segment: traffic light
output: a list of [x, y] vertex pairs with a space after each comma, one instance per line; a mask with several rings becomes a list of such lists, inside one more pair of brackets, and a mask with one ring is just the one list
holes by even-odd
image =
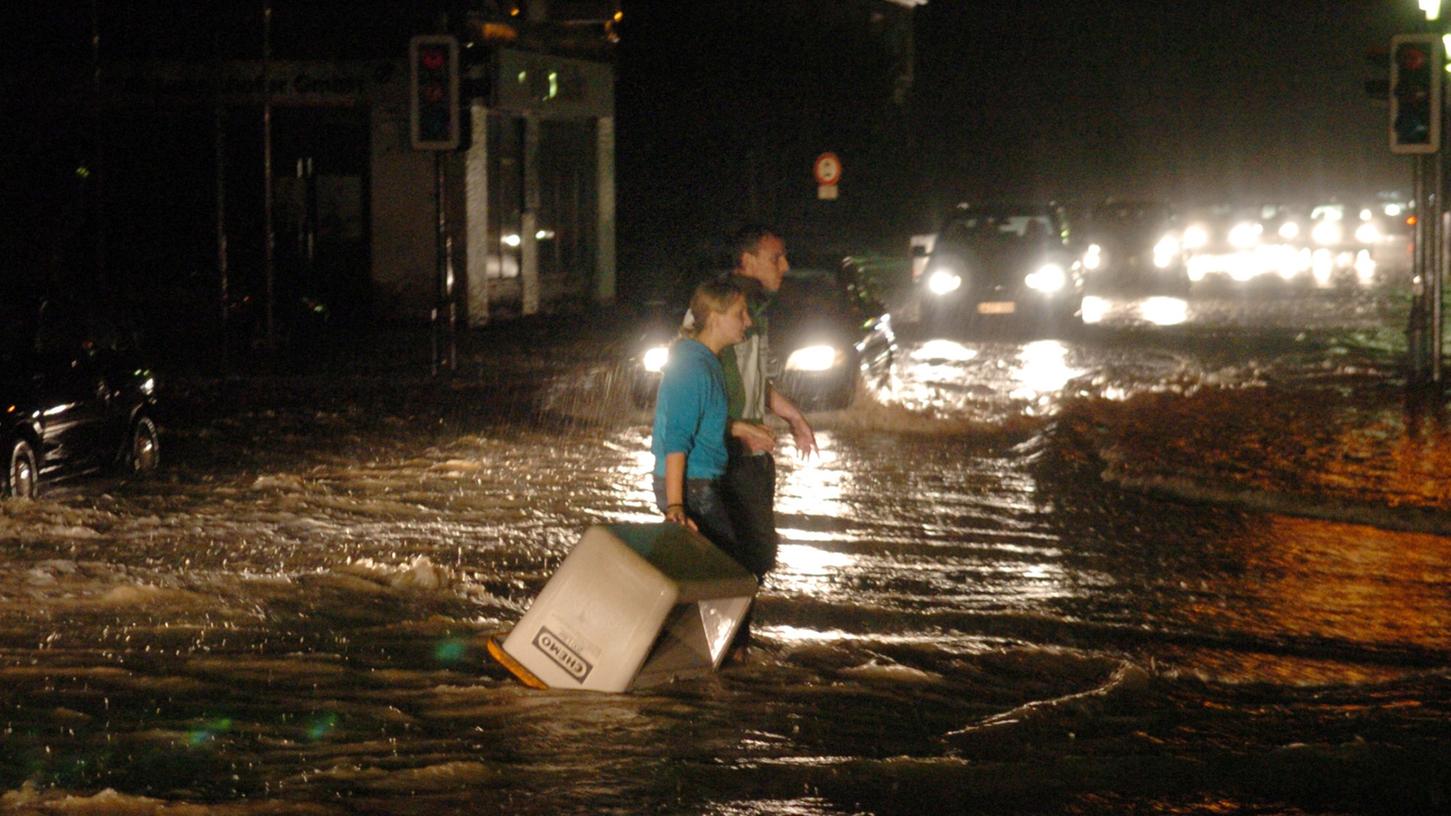
[[1390, 53], [1390, 147], [1394, 154], [1423, 154], [1436, 152], [1440, 147], [1442, 111], [1442, 82], [1445, 71], [1444, 51], [1438, 34], [1414, 34], [1393, 36]]
[[460, 146], [460, 131], [459, 90], [460, 86], [458, 43], [454, 37], [446, 35], [420, 35], [411, 37], [409, 47], [410, 77], [410, 135], [412, 147], [419, 150], [454, 150]]

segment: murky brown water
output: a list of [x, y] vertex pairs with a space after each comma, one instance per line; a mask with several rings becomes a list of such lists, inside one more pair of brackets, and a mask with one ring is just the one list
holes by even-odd
[[383, 374], [173, 382], [167, 469], [151, 482], [82, 482], [0, 511], [0, 811], [22, 813], [530, 813], [891, 814], [965, 812], [1430, 812], [1450, 795], [1451, 543], [1444, 537], [1151, 497], [1103, 482], [1094, 446], [1063, 413], [1152, 393], [1181, 395], [1272, 380], [1333, 389], [1375, 373], [1386, 358], [1334, 341], [1395, 319], [1375, 296], [1105, 303], [1103, 322], [1065, 340], [996, 336], [929, 337], [904, 328], [893, 368], [876, 372], [852, 409], [816, 416], [820, 457], [780, 456], [781, 563], [760, 594], [754, 650], [721, 672], [626, 695], [528, 691], [486, 658], [482, 638], [512, 626], [588, 524], [655, 520], [648, 489], [648, 415], [628, 407], [608, 358], [560, 340], [532, 363], [490, 349], [451, 384]]

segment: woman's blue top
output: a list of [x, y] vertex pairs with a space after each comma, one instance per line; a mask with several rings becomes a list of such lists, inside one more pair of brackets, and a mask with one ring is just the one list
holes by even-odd
[[706, 479], [721, 477], [726, 470], [727, 402], [722, 365], [714, 353], [696, 339], [682, 338], [673, 345], [658, 389], [652, 437], [652, 452], [655, 458], [654, 475], [664, 477], [667, 453], [686, 452], [686, 479]]

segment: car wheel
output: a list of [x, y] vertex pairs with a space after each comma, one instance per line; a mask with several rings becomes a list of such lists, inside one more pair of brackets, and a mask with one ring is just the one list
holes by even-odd
[[160, 448], [159, 433], [156, 425], [149, 417], [141, 416], [133, 424], [123, 456], [122, 467], [123, 471], [131, 473], [146, 473], [156, 469], [160, 462]]
[[35, 499], [38, 489], [38, 465], [35, 450], [29, 442], [23, 439], [14, 439], [5, 447], [7, 454], [5, 461], [6, 466], [0, 486], [0, 495], [6, 498]]

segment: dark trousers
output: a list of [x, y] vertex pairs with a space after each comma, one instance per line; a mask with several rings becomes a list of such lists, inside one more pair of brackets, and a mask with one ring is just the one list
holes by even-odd
[[[730, 514], [724, 501], [720, 479], [686, 479], [684, 500], [686, 515], [695, 522], [701, 534], [713, 544], [734, 558], [738, 545]], [[654, 476], [653, 487], [659, 509], [664, 512], [667, 505], [664, 477]]]
[[729, 462], [722, 486], [726, 507], [734, 529], [738, 549], [731, 555], [760, 580], [776, 565], [778, 538], [774, 514], [774, 499], [776, 475], [774, 460], [770, 454], [749, 454], [732, 439]]

